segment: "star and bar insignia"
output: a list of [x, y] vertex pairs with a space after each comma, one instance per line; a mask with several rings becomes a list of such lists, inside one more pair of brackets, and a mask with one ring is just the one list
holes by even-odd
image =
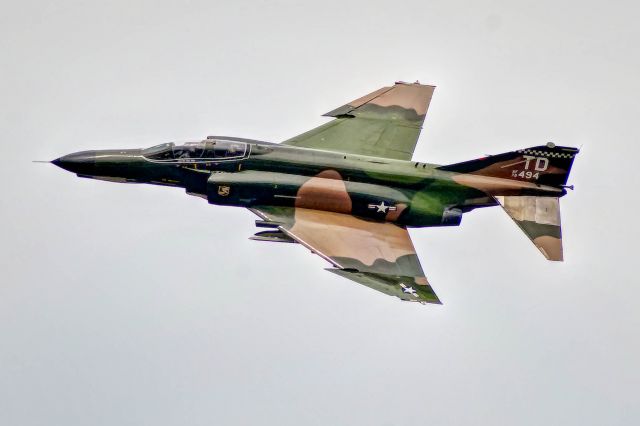
[[407, 287], [405, 284], [401, 283], [400, 284], [400, 285], [402, 288], [403, 293], [409, 294], [415, 297], [418, 297], [417, 291], [412, 287]]
[[397, 207], [396, 206], [386, 205], [383, 200], [382, 202], [381, 200], [380, 204], [369, 204], [368, 207], [370, 209], [376, 209], [376, 213], [387, 213], [387, 211], [396, 211]]

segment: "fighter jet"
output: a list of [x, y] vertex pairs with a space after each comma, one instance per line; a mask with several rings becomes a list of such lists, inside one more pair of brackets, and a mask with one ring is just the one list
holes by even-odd
[[424, 303], [441, 303], [426, 277], [408, 231], [412, 227], [458, 226], [465, 213], [477, 208], [501, 206], [546, 258], [553, 261], [563, 260], [559, 199], [567, 193], [567, 180], [578, 148], [546, 144], [454, 164], [438, 165], [411, 160], [435, 87], [416, 83], [395, 82], [324, 114], [334, 120], [280, 143], [221, 136], [208, 136], [205, 140], [177, 143], [166, 143], [149, 148], [88, 151], [73, 153], [51, 161], [56, 165], [81, 177], [126, 183], [142, 183], [184, 188], [187, 194], [201, 197], [212, 204], [247, 208], [258, 216], [256, 226], [262, 229], [250, 239], [264, 242], [299, 243], [331, 264], [329, 271], [402, 300]]

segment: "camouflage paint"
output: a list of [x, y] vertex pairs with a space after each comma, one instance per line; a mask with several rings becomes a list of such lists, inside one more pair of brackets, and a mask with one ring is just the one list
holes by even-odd
[[253, 238], [260, 241], [299, 242], [334, 265], [332, 272], [390, 295], [423, 303], [440, 303], [425, 276], [407, 229], [413, 227], [458, 225], [465, 213], [477, 208], [500, 205], [549, 260], [563, 260], [559, 199], [566, 194], [566, 183], [577, 149], [549, 144], [445, 166], [410, 161], [435, 88], [418, 84], [397, 83], [361, 97], [326, 114], [336, 120], [278, 144], [231, 137], [209, 137], [201, 142], [161, 145], [147, 149], [88, 151], [73, 154], [54, 160], [55, 164], [80, 176], [119, 182], [131, 182], [183, 187], [188, 194], [204, 198], [213, 204], [247, 207], [264, 220], [258, 225], [273, 229], [257, 233]]
[[410, 161], [435, 88], [431, 86], [398, 82], [394, 86], [381, 88], [323, 115], [336, 118], [336, 120], [283, 142], [286, 145], [320, 149], [345, 153], [354, 153]]
[[513, 196], [498, 196], [496, 198], [504, 209], [514, 221], [533, 242], [548, 260], [563, 261], [563, 256], [559, 199], [555, 197]]

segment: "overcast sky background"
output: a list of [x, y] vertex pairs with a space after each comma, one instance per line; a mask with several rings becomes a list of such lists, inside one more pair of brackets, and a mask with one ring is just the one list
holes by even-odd
[[[640, 288], [638, 274], [638, 149], [640, 37], [638, 2], [550, 1], [395, 1], [304, 2], [271, 0], [262, 2], [170, 1], [38, 1], [4, 2], [0, 19], [0, 137], [2, 148], [0, 331], [0, 425], [202, 425], [223, 424], [324, 425], [636, 425], [640, 423]], [[426, 272], [444, 306], [423, 306], [402, 302], [324, 271], [327, 264], [300, 246], [253, 242], [254, 216], [246, 210], [213, 206], [178, 189], [83, 180], [52, 165], [30, 163], [85, 149], [145, 147], [168, 141], [197, 140], [211, 134], [240, 136], [278, 142], [327, 121], [321, 114], [398, 79], [438, 85], [414, 157], [424, 162], [451, 163], [548, 142], [582, 147], [569, 181], [577, 188], [561, 201], [566, 262], [549, 263], [498, 207], [465, 214], [461, 227], [410, 231]]]

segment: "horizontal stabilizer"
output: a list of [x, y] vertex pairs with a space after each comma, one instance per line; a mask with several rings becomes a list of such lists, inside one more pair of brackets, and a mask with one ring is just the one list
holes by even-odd
[[563, 261], [563, 253], [559, 198], [555, 197], [515, 196], [497, 196], [496, 199], [507, 213], [543, 254], [548, 260], [557, 261]]

